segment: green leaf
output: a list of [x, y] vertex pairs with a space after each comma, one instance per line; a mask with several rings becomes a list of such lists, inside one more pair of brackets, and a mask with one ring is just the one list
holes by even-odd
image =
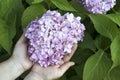
[[97, 48], [98, 49], [104, 49], [102, 50], [106, 49], [107, 46], [110, 46], [111, 42], [110, 39], [107, 38], [103, 36], [100, 35], [96, 37], [95, 41], [94, 41]]
[[66, 76], [64, 75], [57, 80], [67, 80]]
[[91, 36], [95, 35], [96, 30], [95, 29], [93, 24], [90, 19], [86, 18], [84, 21], [85, 25], [84, 23], [86, 29], [86, 33], [87, 31]]
[[78, 47], [73, 56], [71, 60], [75, 62], [76, 63], [81, 65], [81, 63], [85, 63], [85, 62], [88, 58], [89, 57], [93, 54], [93, 53], [94, 52], [89, 49], [81, 49], [78, 44]]
[[[1, 53], [2, 48], [0, 44], [0, 51]], [[1, 55], [2, 54], [0, 54], [0, 55]]]
[[74, 68], [72, 67], [70, 68], [69, 69], [65, 74], [67, 79], [68, 80], [73, 76], [76, 76], [76, 72]]
[[107, 17], [109, 18], [118, 25], [119, 25], [120, 28], [120, 13], [118, 14], [108, 14]]
[[20, 0], [13, 0], [15, 1], [11, 0], [1, 0], [0, 5], [1, 5], [0, 10], [1, 14], [0, 12], [0, 18], [4, 20], [7, 26], [8, 25], [9, 26], [8, 29], [10, 33], [10, 37], [13, 38], [14, 38], [14, 37], [16, 33], [16, 22], [18, 27], [19, 26], [22, 24], [20, 24], [21, 20], [20, 22], [21, 18], [21, 16], [23, 9], [22, 1]]
[[85, 15], [89, 14], [89, 13], [82, 4], [75, 1], [71, 1], [70, 4], [75, 8], [73, 9], [78, 10], [76, 11], [83, 15]]
[[26, 71], [22, 74], [21, 75], [20, 77], [24, 79], [30, 72], [32, 70], [28, 70]]
[[111, 69], [108, 74], [104, 80], [120, 80], [120, 65], [118, 66], [117, 66]]
[[[110, 79], [109, 75], [106, 76], [103, 80], [112, 80]], [[109, 74], [109, 73], [108, 73]]]
[[119, 32], [119, 31], [115, 23], [108, 18], [104, 15], [96, 14], [98, 15], [90, 15], [90, 18], [92, 21], [96, 30], [97, 30], [97, 32], [106, 37], [107, 37], [112, 40], [116, 37]]
[[[75, 69], [75, 70], [77, 74], [78, 75], [78, 80], [82, 79], [84, 66], [85, 63], [81, 63], [73, 68]], [[77, 79], [69, 78], [72, 80], [77, 80]]]
[[86, 33], [85, 32], [85, 37], [83, 38], [83, 42], [82, 42], [78, 45], [83, 49], [89, 49], [93, 51], [97, 50], [96, 49], [94, 42], [94, 41], [91, 36], [90, 34]]
[[76, 16], [80, 16], [81, 17], [81, 21], [83, 21], [87, 16], [89, 14], [82, 4], [79, 3], [75, 1], [71, 1], [70, 3], [76, 11], [77, 12], [73, 12], [74, 15]]
[[25, 28], [31, 21], [36, 19], [36, 17], [41, 17], [42, 16], [45, 11], [46, 13], [46, 10], [43, 6], [38, 4], [33, 4], [35, 5], [32, 5], [25, 10], [22, 17], [22, 27]]
[[[80, 78], [76, 79], [70, 78], [70, 80], [84, 80], [82, 79], [83, 77], [83, 73], [84, 65], [86, 61], [93, 53], [94, 52], [89, 49], [81, 49], [79, 45], [78, 46], [78, 47], [74, 55], [71, 60], [75, 62], [76, 66], [75, 64], [74, 69], [75, 69], [77, 76]], [[71, 71], [70, 73], [72, 73]], [[69, 79], [68, 78], [68, 80], [69, 80]]]
[[113, 8], [116, 12], [116, 13], [120, 12], [120, 0], [115, 0], [117, 1], [115, 7]]
[[[9, 54], [11, 50], [9, 49], [12, 49], [12, 40], [16, 34], [16, 25], [17, 27], [21, 25], [21, 16], [23, 9], [24, 9], [22, 4], [22, 0], [1, 0], [0, 5], [0, 18], [2, 22], [1, 23], [2, 28], [6, 29], [6, 31], [3, 31], [3, 32], [7, 32], [5, 34], [8, 34], [8, 38], [9, 39], [4, 40], [4, 39], [5, 36], [6, 38], [6, 35], [3, 35], [4, 33], [1, 33], [2, 38], [0, 39], [3, 39], [4, 41], [3, 44], [1, 41], [1, 44], [3, 45], [1, 45]], [[8, 40], [7, 43], [6, 40], [7, 40]], [[17, 26], [16, 24], [17, 22]], [[1, 31], [2, 32], [2, 29]], [[9, 41], [9, 44], [8, 42]]]
[[111, 54], [113, 62], [113, 67], [120, 65], [120, 33], [113, 41], [110, 48], [111, 50]]
[[84, 68], [83, 76], [83, 80], [103, 80], [107, 74], [109, 70], [110, 69], [112, 64], [111, 65], [111, 60], [109, 60], [109, 59], [105, 54], [103, 50], [99, 50], [99, 51], [90, 57], [87, 61]]
[[26, 1], [29, 5], [34, 4], [40, 3], [41, 2], [45, 0], [26, 0]]
[[12, 40], [16, 34], [16, 15], [14, 13], [12, 14], [13, 13], [9, 14], [8, 19], [7, 17], [6, 24], [8, 25], [7, 29], [8, 27], [9, 35], [9, 36]]
[[34, 4], [42, 2], [44, 0], [33, 0], [32, 4]]
[[7, 16], [12, 9], [14, 5], [13, 3], [15, 2], [12, 0], [1, 0], [0, 3], [0, 18], [4, 19], [2, 18], [6, 17], [6, 14]]
[[51, 0], [52, 3], [60, 9], [62, 10], [69, 11], [76, 11], [69, 3], [67, 0]]
[[10, 33], [8, 29], [8, 27], [10, 26], [6, 25], [5, 21], [4, 21], [0, 19], [0, 43], [3, 48], [9, 53], [11, 52], [12, 42], [12, 38], [10, 37]]
[[[16, 14], [18, 10], [20, 13], [21, 9], [20, 8], [24, 7], [22, 6], [22, 1], [21, 0], [1, 0], [1, 2], [0, 2], [0, 18], [4, 19], [5, 21], [8, 16], [8, 15], [12, 13], [12, 14]], [[14, 4], [13, 4], [14, 3]], [[22, 7], [21, 6], [22, 6]], [[19, 9], [19, 10], [18, 9]]]
[[68, 79], [70, 80], [82, 80], [78, 78], [80, 77], [76, 75], [77, 76], [72, 76], [72, 77]]
[[9, 54], [3, 53], [3, 55], [0, 55], [0, 63], [4, 61], [10, 57], [10, 55]]
[[31, 5], [33, 1], [34, 0], [24, 0], [30, 5]]
[[116, 66], [118, 67], [114, 67], [110, 72], [110, 76], [109, 77], [110, 79], [108, 80], [120, 80], [120, 66]]

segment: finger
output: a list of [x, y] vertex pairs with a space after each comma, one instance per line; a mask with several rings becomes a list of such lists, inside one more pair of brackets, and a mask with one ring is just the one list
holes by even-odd
[[59, 64], [51, 66], [45, 67], [40, 66], [39, 64], [35, 63], [33, 66], [33, 70], [37, 71], [35, 70], [40, 71], [46, 69], [56, 69], [60, 67], [60, 65]]
[[65, 62], [69, 61], [75, 52], [77, 48], [77, 44], [74, 44], [73, 48], [72, 46], [72, 52], [64, 57], [63, 60]]
[[62, 59], [59, 64], [60, 65], [64, 64], [64, 61]]
[[62, 75], [63, 74], [72, 66], [76, 64], [73, 62], [67, 62], [65, 63], [64, 64], [60, 66], [59, 71]]

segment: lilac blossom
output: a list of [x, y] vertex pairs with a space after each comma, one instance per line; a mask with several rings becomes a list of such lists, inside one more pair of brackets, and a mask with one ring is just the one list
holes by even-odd
[[76, 0], [82, 3], [88, 11], [96, 14], [106, 14], [107, 12], [108, 11], [115, 6], [116, 2], [116, 0]]
[[73, 45], [79, 41], [81, 41], [83, 40], [85, 27], [81, 22], [80, 24], [80, 17], [73, 17], [75, 16], [71, 13], [67, 13], [62, 16], [58, 11], [52, 11], [48, 10], [41, 18], [38, 18], [31, 22], [28, 26], [26, 30], [25, 37], [29, 39], [28, 49], [28, 53], [30, 57], [30, 61], [31, 59], [32, 61], [40, 64], [40, 66], [46, 67], [49, 66], [59, 64], [62, 58], [66, 55], [70, 53], [71, 53], [71, 49]]

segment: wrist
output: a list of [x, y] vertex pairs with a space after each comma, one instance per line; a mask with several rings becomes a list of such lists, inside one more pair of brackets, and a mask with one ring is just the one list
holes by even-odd
[[25, 79], [23, 80], [47, 80], [43, 78], [43, 77], [36, 73], [32, 71], [25, 77]]
[[12, 57], [7, 61], [11, 61], [9, 62], [14, 65], [14, 69], [15, 68], [18, 70], [20, 70], [24, 72], [25, 71], [26, 71], [23, 66], [19, 61]]
[[13, 74], [14, 78], [15, 79], [22, 74], [25, 70], [23, 67], [18, 61], [11, 57], [8, 61], [9, 61], [12, 67], [12, 68], [11, 71], [12, 69], [14, 76]]
[[[11, 58], [9, 59], [8, 60], [1, 63], [0, 66], [0, 80], [6, 80], [4, 79], [9, 80], [14, 80], [24, 72], [24, 70], [21, 66], [21, 65], [16, 62], [18, 61], [15, 61]], [[3, 76], [3, 74], [4, 74], [4, 75]]]
[[[32, 63], [27, 57], [22, 59], [23, 58], [19, 59], [19, 56], [14, 56], [14, 54], [11, 58], [14, 63], [15, 63], [25, 71], [31, 68], [32, 67]], [[18, 58], [17, 59], [17, 57], [18, 57]]]

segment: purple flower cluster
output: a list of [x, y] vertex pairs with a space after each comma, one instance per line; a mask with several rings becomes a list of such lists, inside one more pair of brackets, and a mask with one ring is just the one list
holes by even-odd
[[106, 14], [106, 12], [110, 10], [112, 8], [113, 8], [116, 3], [116, 0], [79, 0], [81, 3], [82, 1], [82, 3], [88, 11], [93, 13], [100, 14]]
[[31, 61], [41, 64], [39, 65], [45, 67], [53, 65], [60, 63], [61, 59], [66, 55], [69, 53], [71, 53], [71, 49], [74, 44], [78, 42], [76, 41], [82, 41], [83, 39], [85, 27], [84, 25], [80, 23], [80, 17], [73, 17], [75, 16], [71, 13], [72, 14], [67, 13], [62, 16], [61, 15], [58, 11], [52, 11], [48, 10], [41, 18], [38, 18], [33, 21], [29, 24], [25, 34], [25, 37], [29, 39], [28, 53], [30, 57], [30, 60], [33, 60]]

